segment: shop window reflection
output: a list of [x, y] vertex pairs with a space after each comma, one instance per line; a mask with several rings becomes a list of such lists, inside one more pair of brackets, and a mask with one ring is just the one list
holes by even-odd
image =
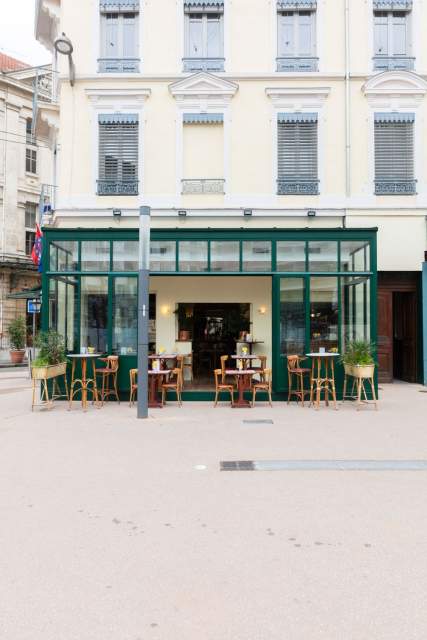
[[333, 277], [312, 277], [310, 280], [310, 350], [317, 353], [321, 347], [327, 351], [338, 351], [338, 293], [337, 278]]
[[137, 351], [137, 278], [133, 277], [120, 277], [114, 279], [113, 316], [113, 353], [120, 355], [135, 355]]
[[108, 300], [108, 277], [81, 277], [81, 347], [93, 347], [98, 353], [103, 353], [107, 351]]

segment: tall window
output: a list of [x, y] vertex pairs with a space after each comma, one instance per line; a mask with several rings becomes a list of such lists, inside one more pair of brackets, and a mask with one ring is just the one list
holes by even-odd
[[134, 1], [128, 0], [123, 1], [113, 0], [101, 0], [100, 6], [101, 16], [101, 56], [99, 60], [99, 72], [116, 73], [130, 73], [139, 71], [139, 40], [138, 36], [139, 0]]
[[291, 194], [302, 195], [317, 194], [319, 185], [318, 174], [318, 119], [316, 113], [280, 113], [278, 117], [278, 195], [285, 195]]
[[35, 240], [35, 232], [37, 216], [37, 204], [29, 202], [27, 202], [25, 206], [25, 252], [27, 256], [31, 255], [32, 250]]
[[[414, 59], [411, 55], [410, 36], [410, 14], [409, 10], [412, 3], [407, 3], [408, 10], [404, 11], [374, 11], [374, 70], [404, 70], [413, 69], [414, 65]], [[387, 3], [392, 7], [393, 3]], [[402, 1], [401, 6], [406, 4]]]
[[27, 118], [26, 123], [26, 146], [27, 144], [26, 153], [26, 172], [36, 174], [37, 172], [37, 154], [36, 139], [33, 133], [33, 122], [31, 118]]
[[113, 114], [99, 116], [99, 166], [98, 195], [138, 195], [138, 181], [139, 127], [137, 114]]
[[223, 1], [206, 2], [189, 0], [185, 4], [185, 44], [184, 71], [224, 71], [223, 21]]
[[278, 48], [277, 71], [318, 71], [318, 60], [316, 56], [315, 22], [316, 10], [316, 2], [304, 2], [304, 10], [297, 10], [301, 3], [289, 0], [279, 0], [278, 5]]
[[395, 114], [391, 113], [375, 113], [375, 194], [380, 195], [411, 195], [416, 193], [416, 182], [414, 174], [414, 125], [415, 115], [410, 113]]

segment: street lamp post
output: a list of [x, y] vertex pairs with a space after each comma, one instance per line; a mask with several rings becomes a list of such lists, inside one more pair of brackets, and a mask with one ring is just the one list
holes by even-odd
[[150, 221], [151, 209], [147, 206], [140, 206], [140, 213], [139, 236], [139, 267], [138, 290], [138, 392], [137, 415], [138, 419], [144, 419], [148, 417], [148, 354], [149, 332], [149, 270], [150, 248]]

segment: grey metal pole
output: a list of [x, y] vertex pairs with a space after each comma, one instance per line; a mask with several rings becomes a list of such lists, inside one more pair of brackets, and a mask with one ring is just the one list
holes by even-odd
[[147, 206], [140, 206], [140, 213], [139, 238], [139, 267], [138, 290], [138, 386], [137, 419], [144, 419], [148, 417], [148, 354], [149, 332], [149, 269], [150, 247], [150, 221], [151, 209]]

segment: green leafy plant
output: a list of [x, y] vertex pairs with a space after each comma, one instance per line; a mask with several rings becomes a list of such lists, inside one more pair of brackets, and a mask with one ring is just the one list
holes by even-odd
[[26, 343], [26, 323], [24, 317], [18, 317], [11, 322], [8, 328], [8, 333], [10, 340], [11, 350], [21, 350], [25, 349]]
[[39, 350], [39, 354], [37, 358], [34, 362], [34, 366], [45, 366], [54, 365], [62, 363], [66, 360], [66, 353], [64, 339], [59, 333], [53, 330], [41, 332], [36, 336], [35, 345]]
[[342, 364], [353, 366], [365, 366], [375, 364], [374, 356], [375, 344], [366, 340], [355, 340], [347, 342], [345, 352], [342, 356], [341, 359]]

